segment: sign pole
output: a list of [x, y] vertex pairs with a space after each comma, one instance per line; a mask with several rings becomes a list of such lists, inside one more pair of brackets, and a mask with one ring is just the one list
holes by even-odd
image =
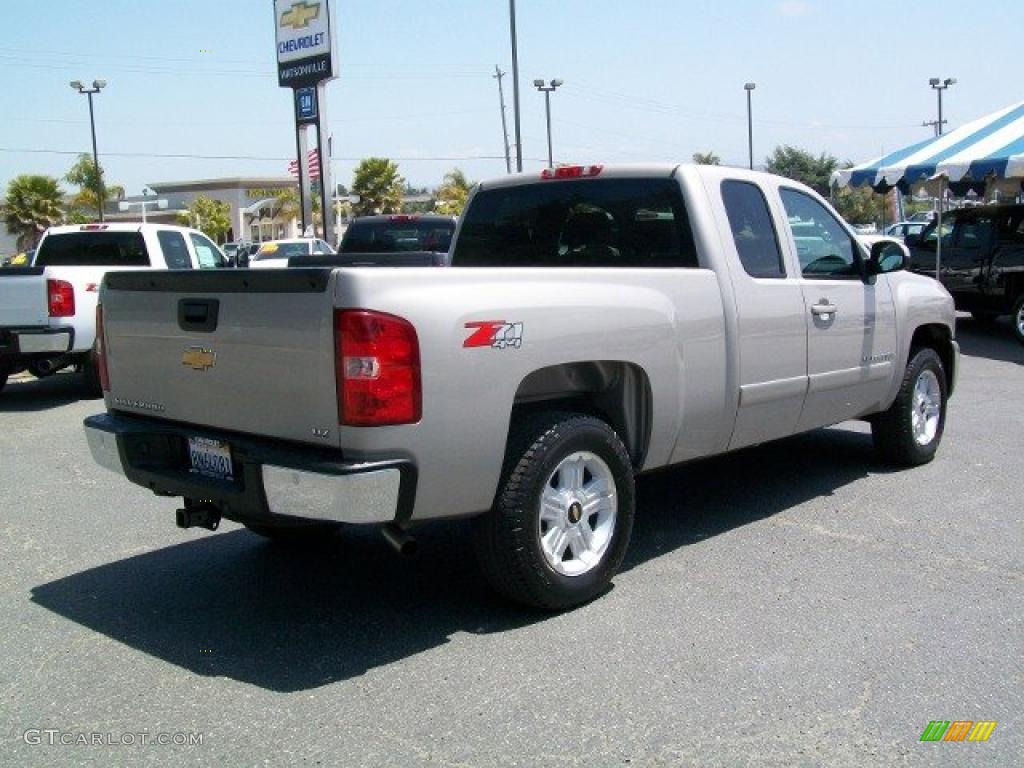
[[296, 130], [297, 163], [299, 174], [299, 193], [303, 237], [309, 231], [316, 235], [312, 193], [309, 174], [308, 133], [310, 126], [315, 126], [317, 132], [316, 143], [319, 158], [322, 218], [324, 240], [329, 241], [334, 212], [330, 204], [333, 192], [330, 159], [324, 152], [328, 132], [325, 114], [326, 84], [338, 75], [336, 38], [337, 28], [330, 0], [273, 0], [279, 86], [293, 89], [293, 102]]
[[320, 173], [320, 189], [323, 236], [323, 241], [332, 243], [331, 233], [333, 226], [333, 207], [332, 203], [333, 191], [330, 157], [330, 148], [325, 140], [328, 133], [325, 105], [326, 101], [326, 82], [322, 82], [317, 85], [318, 116], [317, 123], [317, 143]]

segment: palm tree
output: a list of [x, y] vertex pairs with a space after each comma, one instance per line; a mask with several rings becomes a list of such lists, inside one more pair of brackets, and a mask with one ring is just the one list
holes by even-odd
[[399, 174], [397, 165], [389, 159], [372, 157], [362, 160], [355, 170], [352, 187], [352, 193], [359, 196], [359, 202], [352, 206], [356, 215], [365, 215], [385, 213], [396, 213], [400, 211], [405, 181]]
[[49, 227], [60, 223], [65, 216], [62, 209], [63, 193], [56, 178], [39, 175], [19, 175], [9, 183], [3, 211], [8, 233], [17, 236], [17, 247], [21, 250], [29, 250], [36, 246], [44, 231]]
[[124, 188], [119, 185], [106, 185], [103, 180], [104, 169], [99, 165], [99, 172], [97, 176], [97, 167], [92, 156], [83, 153], [64, 177], [66, 181], [79, 187], [79, 190], [72, 199], [71, 203], [73, 208], [88, 212], [89, 216], [98, 209], [98, 198], [97, 189], [101, 189], [104, 206], [108, 200], [119, 200], [123, 198], [125, 193]]
[[474, 183], [468, 180], [464, 173], [460, 169], [456, 168], [444, 175], [443, 183], [436, 192], [435, 210], [439, 213], [457, 216], [461, 214], [466, 204], [469, 193]]

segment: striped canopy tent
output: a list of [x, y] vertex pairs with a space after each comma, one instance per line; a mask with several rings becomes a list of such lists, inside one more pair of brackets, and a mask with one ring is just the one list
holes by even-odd
[[961, 187], [966, 190], [996, 183], [1010, 191], [1021, 192], [1021, 182], [1024, 178], [1024, 100], [975, 120], [943, 135], [922, 141], [862, 164], [836, 171], [830, 179], [833, 186], [871, 187], [880, 193], [896, 187], [907, 193], [923, 184], [933, 190], [941, 180], [955, 192]]
[[[1019, 194], [1024, 188], [1024, 100], [975, 120], [947, 133], [917, 143], [862, 164], [833, 172], [831, 185], [841, 187], [858, 187], [869, 186], [879, 193], [897, 187], [906, 194], [923, 188], [940, 199], [939, 214], [941, 227], [941, 203], [947, 188], [955, 195], [961, 196], [972, 190], [981, 195], [995, 188], [1010, 194]], [[936, 247], [936, 275], [941, 270], [941, 237]]]

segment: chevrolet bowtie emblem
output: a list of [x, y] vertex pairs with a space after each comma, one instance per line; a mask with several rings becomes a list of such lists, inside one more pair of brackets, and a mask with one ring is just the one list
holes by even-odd
[[300, 29], [308, 27], [310, 21], [318, 18], [320, 13], [320, 3], [315, 3], [309, 4], [304, 1], [293, 4], [290, 9], [281, 15], [280, 24], [281, 27], [290, 27], [294, 29]]
[[213, 350], [201, 347], [191, 347], [185, 351], [182, 357], [182, 364], [191, 368], [197, 371], [205, 371], [215, 366], [217, 355]]

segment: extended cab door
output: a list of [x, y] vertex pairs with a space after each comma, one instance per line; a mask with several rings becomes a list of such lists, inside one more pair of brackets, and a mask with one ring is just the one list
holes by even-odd
[[797, 429], [802, 431], [856, 417], [876, 409], [889, 389], [893, 377], [896, 345], [895, 310], [888, 281], [883, 275], [866, 283], [863, 277], [863, 253], [858, 243], [836, 216], [823, 204], [810, 194], [788, 187], [780, 187], [779, 193], [788, 221], [792, 245], [797, 258], [807, 326], [807, 357], [808, 389]]
[[751, 181], [726, 178], [720, 182], [719, 195], [712, 189], [707, 190], [713, 207], [724, 206], [724, 215], [716, 211], [720, 237], [736, 304], [739, 392], [737, 416], [729, 445], [731, 449], [790, 435], [796, 429], [807, 389], [807, 333], [803, 298], [799, 276], [786, 268], [780, 238], [786, 232], [779, 232], [767, 198], [761, 187]]

